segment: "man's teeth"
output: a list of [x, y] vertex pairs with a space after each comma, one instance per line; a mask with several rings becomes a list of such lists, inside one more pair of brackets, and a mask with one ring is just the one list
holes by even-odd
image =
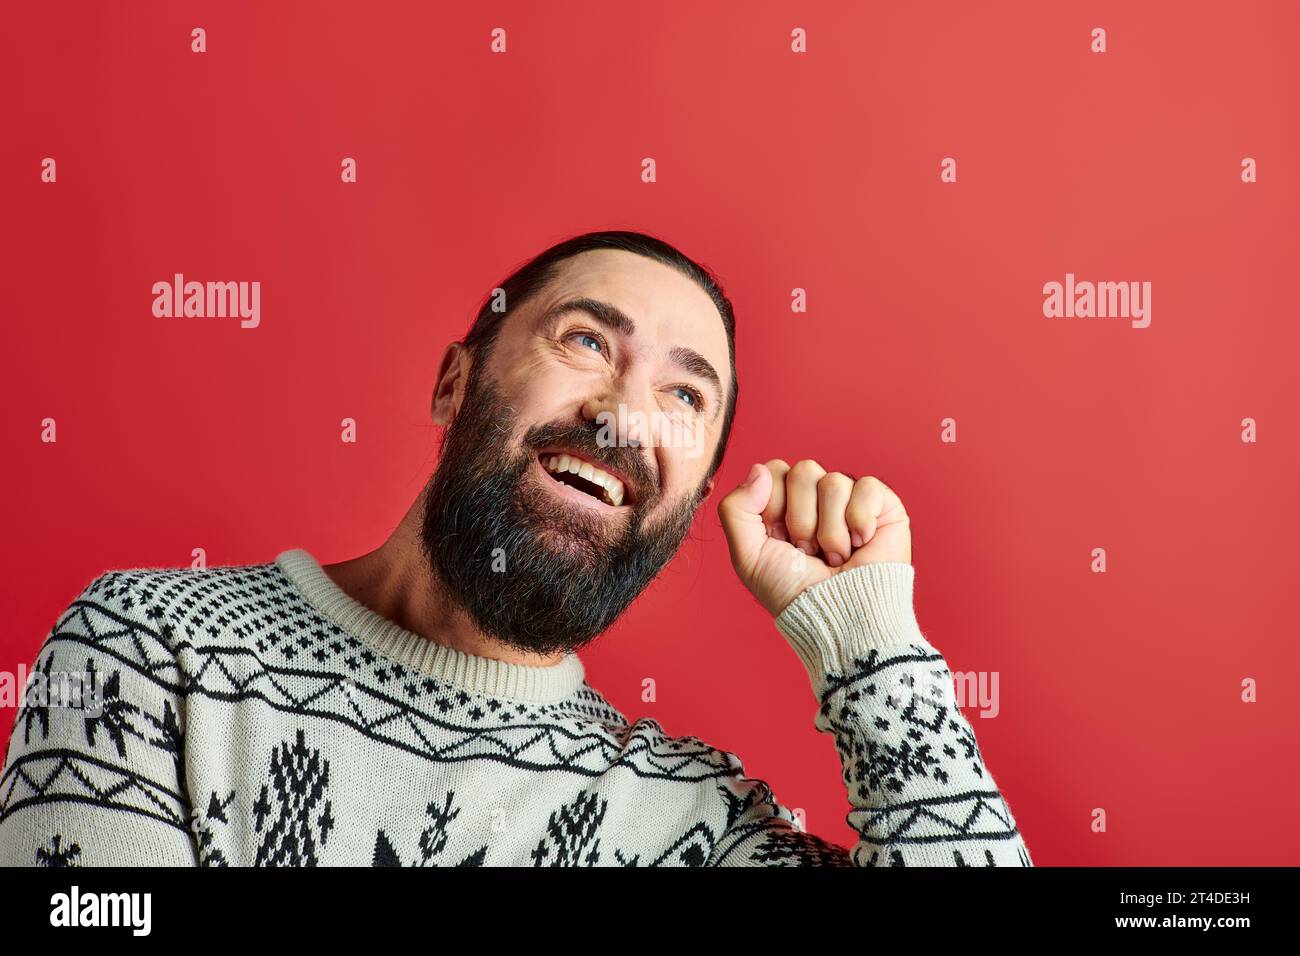
[[606, 502], [615, 506], [621, 506], [625, 496], [625, 487], [621, 481], [586, 462], [566, 454], [547, 456], [542, 460], [544, 465], [550, 472], [567, 472], [578, 476], [596, 485], [604, 488], [604, 498]]

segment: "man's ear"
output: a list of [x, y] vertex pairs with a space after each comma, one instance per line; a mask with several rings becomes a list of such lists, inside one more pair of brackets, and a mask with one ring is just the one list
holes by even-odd
[[707, 481], [705, 487], [705, 492], [704, 497], [706, 498], [711, 495], [716, 485], [716, 477], [710, 477]]
[[472, 359], [469, 350], [460, 342], [452, 342], [445, 350], [440, 363], [431, 409], [434, 423], [445, 427], [451, 422], [461, 405]]

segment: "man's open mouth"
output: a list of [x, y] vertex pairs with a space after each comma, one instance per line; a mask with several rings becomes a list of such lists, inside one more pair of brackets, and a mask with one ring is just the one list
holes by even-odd
[[539, 455], [539, 461], [545, 470], [558, 482], [579, 490], [604, 503], [616, 507], [621, 506], [628, 495], [623, 481], [589, 462], [570, 454], [544, 452]]

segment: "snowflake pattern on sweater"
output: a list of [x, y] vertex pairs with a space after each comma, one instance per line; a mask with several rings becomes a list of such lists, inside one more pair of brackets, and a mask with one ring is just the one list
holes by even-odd
[[952, 702], [952, 677], [941, 655], [923, 639], [911, 611], [911, 565], [874, 565], [841, 574], [804, 592], [776, 622], [808, 669], [819, 704], [814, 726], [834, 737], [858, 842], [850, 851], [803, 831], [764, 781], [747, 776], [739, 759], [692, 736], [672, 737], [652, 718], [629, 722], [588, 683], [576, 654], [552, 668], [524, 668], [478, 658], [419, 639], [356, 603], [335, 585], [308, 552], [296, 548], [265, 564], [190, 570], [154, 568], [107, 572], [92, 581], [61, 615], [37, 655], [36, 671], [96, 674], [103, 698], [94, 710], [24, 701], [18, 712], [0, 780], [0, 865], [405, 866], [1032, 866], [1010, 809], [985, 765], [971, 726]]

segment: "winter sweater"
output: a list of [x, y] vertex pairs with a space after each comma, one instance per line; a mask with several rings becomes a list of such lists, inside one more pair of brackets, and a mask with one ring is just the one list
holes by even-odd
[[[295, 548], [264, 564], [197, 569], [124, 569], [99, 575], [62, 613], [41, 647], [12, 731], [0, 784], [0, 865], [407, 866], [1033, 866], [1008, 804], [982, 759], [971, 725], [954, 704], [952, 677], [941, 654], [922, 635], [913, 612], [913, 566], [877, 563], [836, 575], [801, 594], [775, 621], [809, 674], [816, 701], [815, 728], [834, 736], [857, 842], [849, 850], [804, 831], [764, 781], [747, 776], [738, 758], [693, 736], [671, 736], [651, 717], [630, 722], [588, 683], [578, 655], [548, 667], [521, 666], [464, 653], [409, 632], [359, 603], [337, 586], [309, 552]], [[83, 694], [53, 693], [58, 674], [81, 674]]]

